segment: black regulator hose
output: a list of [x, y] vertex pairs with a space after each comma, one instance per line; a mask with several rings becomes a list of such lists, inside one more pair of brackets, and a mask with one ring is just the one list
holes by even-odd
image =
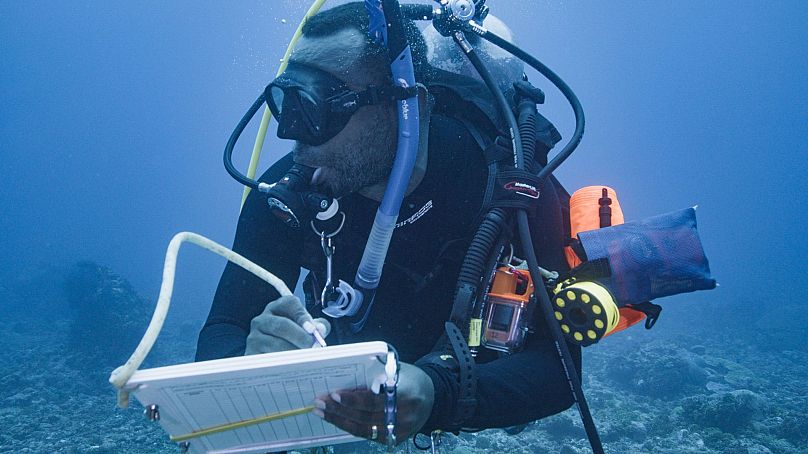
[[[508, 128], [513, 150], [515, 167], [520, 168], [524, 168], [522, 152], [523, 149], [521, 137], [518, 133], [518, 128], [516, 119], [502, 91], [498, 88], [497, 82], [484, 66], [484, 64], [462, 32], [455, 32], [453, 35], [454, 40], [467, 56], [475, 68], [477, 68], [482, 79], [489, 88], [493, 87], [497, 87], [495, 90], [491, 90], [496, 102], [500, 109], [501, 113], [505, 118]], [[483, 72], [479, 72], [479, 68], [483, 68]]]
[[[538, 305], [546, 325], [550, 331], [553, 339], [574, 398], [578, 406], [584, 427], [592, 449], [595, 454], [603, 454], [604, 450], [586, 399], [582, 389], [581, 381], [572, 359], [568, 345], [565, 341], [559, 325], [555, 317], [547, 291], [543, 285], [537, 285], [535, 291], [539, 301]], [[525, 251], [529, 269], [533, 282], [544, 282], [539, 271], [539, 264], [533, 246], [527, 214], [523, 209], [517, 213], [517, 222], [521, 243]]]
[[527, 98], [522, 98], [517, 105], [519, 134], [522, 141], [524, 162], [526, 163], [526, 171], [533, 173], [536, 171], [534, 164], [535, 150], [537, 135], [536, 127], [538, 120], [538, 113], [535, 102]]
[[501, 208], [494, 208], [486, 214], [478, 230], [473, 239], [460, 271], [459, 279], [475, 286], [479, 284], [480, 278], [485, 271], [483, 263], [487, 262], [490, 249], [496, 244], [497, 237], [499, 237], [506, 220], [507, 214], [505, 210]]
[[507, 221], [489, 254], [489, 256], [484, 265], [482, 278], [477, 295], [481, 296], [476, 299], [471, 315], [471, 319], [483, 320], [486, 311], [485, 296], [490, 290], [499, 262], [500, 258], [511, 241], [511, 225]]
[[474, 302], [479, 297], [478, 290], [487, 271], [486, 265], [489, 261], [489, 256], [496, 245], [503, 232], [507, 219], [507, 212], [501, 208], [493, 208], [484, 217], [474, 236], [466, 254], [460, 270], [455, 292], [452, 308], [451, 320], [460, 330], [467, 340], [469, 333], [469, 321], [472, 315], [473, 308], [480, 305], [479, 301]]
[[474, 33], [523, 61], [540, 73], [556, 86], [566, 98], [572, 107], [575, 115], [576, 125], [572, 138], [565, 146], [538, 174], [540, 179], [546, 178], [564, 162], [578, 146], [584, 133], [585, 121], [583, 109], [577, 97], [568, 85], [556, 74], [549, 68], [534, 57], [515, 45], [492, 32], [475, 24], [468, 24], [466, 30]]
[[[539, 271], [539, 264], [533, 245], [527, 211], [519, 208], [516, 213], [518, 230], [521, 244], [524, 250], [532, 280], [536, 283], [535, 292], [545, 324], [550, 331], [574, 398], [578, 406], [582, 421], [594, 454], [603, 454], [603, 448], [587, 402], [582, 389], [580, 378], [573, 362], [570, 351], [555, 317], [547, 290], [543, 284], [544, 280]], [[455, 40], [465, 53], [494, 96], [501, 113], [507, 121], [513, 138], [516, 167], [524, 169], [525, 164], [521, 138], [512, 133], [519, 129], [514, 116], [504, 96], [485, 66], [473, 48], [466, 42], [461, 33], [455, 33]], [[550, 175], [552, 171], [549, 165], [540, 171], [539, 176], [543, 179]], [[577, 143], [570, 142], [564, 150], [567, 156], [573, 151]], [[582, 125], [579, 124], [582, 134]], [[563, 159], [555, 165], [562, 163]]]
[[[462, 267], [456, 290], [451, 319], [458, 327], [464, 336], [468, 339], [469, 328], [469, 321], [474, 307], [473, 303], [483, 275], [486, 270], [483, 269], [504, 225], [507, 219], [507, 212], [500, 208], [495, 208], [489, 211], [472, 241]], [[514, 152], [514, 164], [521, 158], [516, 151], [522, 149], [521, 140], [514, 127], [516, 121], [512, 111], [508, 108], [504, 115], [509, 115], [509, 133]], [[476, 59], [477, 63], [482, 64], [471, 45], [466, 39], [464, 34], [460, 31], [453, 33], [453, 38], [460, 48], [472, 59]], [[487, 85], [496, 87], [496, 83], [490, 73], [486, 72], [480, 74]], [[494, 94], [499, 104], [508, 105], [503, 93], [499, 90], [495, 90]]]
[[258, 191], [259, 183], [240, 173], [235, 167], [232, 162], [232, 156], [233, 150], [238, 139], [248, 124], [265, 102], [265, 94], [262, 92], [240, 121], [232, 133], [225, 147], [223, 159], [225, 168], [232, 177], [242, 184]]

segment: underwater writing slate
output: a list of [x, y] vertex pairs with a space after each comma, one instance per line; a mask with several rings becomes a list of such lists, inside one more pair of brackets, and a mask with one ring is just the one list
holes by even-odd
[[[238, 357], [136, 371], [126, 386], [145, 407], [156, 406], [160, 425], [173, 438], [197, 434], [204, 430], [295, 410], [311, 405], [315, 397], [339, 390], [369, 388], [376, 382], [384, 381], [384, 366], [381, 360], [387, 355], [388, 345], [382, 341]], [[296, 449], [362, 440], [339, 429], [306, 410], [297, 415], [200, 436], [184, 439], [189, 453], [262, 453], [269, 451]]]

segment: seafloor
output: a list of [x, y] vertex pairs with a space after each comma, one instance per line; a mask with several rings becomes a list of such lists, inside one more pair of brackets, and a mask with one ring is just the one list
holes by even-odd
[[[607, 453], [808, 453], [808, 343], [799, 331], [808, 321], [804, 307], [767, 307], [755, 301], [727, 301], [717, 292], [715, 302], [696, 306], [684, 295], [668, 302], [662, 319], [650, 333], [638, 327], [584, 350], [584, 386]], [[178, 451], [156, 424], [145, 421], [136, 402], [127, 411], [115, 408], [115, 394], [105, 380], [115, 363], [123, 361], [141, 334], [153, 305], [138, 296], [126, 281], [107, 269], [86, 263], [68, 270], [54, 269], [19, 275], [18, 279], [0, 284], [2, 348], [0, 352], [0, 451], [19, 453], [172, 453]], [[441, 452], [561, 453], [568, 454], [589, 452], [576, 409], [529, 425], [516, 436], [497, 429], [442, 438]], [[147, 364], [153, 367], [192, 360], [197, 331], [204, 312], [183, 321], [174, 313]], [[384, 452], [377, 445], [342, 446], [337, 452]], [[399, 451], [420, 452], [410, 443], [400, 446]]]

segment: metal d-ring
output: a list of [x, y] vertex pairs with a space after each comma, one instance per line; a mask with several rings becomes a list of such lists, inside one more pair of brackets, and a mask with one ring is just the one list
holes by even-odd
[[339, 211], [342, 218], [339, 225], [335, 231], [326, 235], [324, 231], [318, 231], [314, 224], [313, 219], [310, 223], [313, 231], [318, 237], [325, 238], [331, 238], [338, 234], [342, 229], [345, 223], [346, 217], [345, 212]]

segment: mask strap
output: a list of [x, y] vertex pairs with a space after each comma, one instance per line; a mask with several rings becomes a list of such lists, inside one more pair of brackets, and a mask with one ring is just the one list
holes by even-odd
[[332, 97], [327, 100], [331, 111], [337, 113], [354, 113], [360, 106], [381, 104], [410, 98], [417, 95], [417, 86], [409, 87], [403, 87], [394, 85], [382, 86], [378, 86], [370, 85], [366, 90], [359, 92], [350, 91], [339, 94]]

